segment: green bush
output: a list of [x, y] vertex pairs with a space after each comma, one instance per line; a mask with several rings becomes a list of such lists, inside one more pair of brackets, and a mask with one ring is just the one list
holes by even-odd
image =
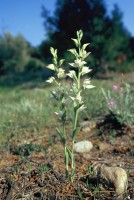
[[1, 63], [0, 67], [0, 71], [4, 72], [6, 74], [12, 74], [15, 72], [19, 73], [23, 72], [25, 64], [27, 63], [30, 57], [29, 50], [29, 48], [28, 44], [23, 37], [24, 36], [19, 35], [15, 37], [13, 37], [10, 33], [6, 33], [0, 37], [0, 63]]
[[102, 92], [106, 101], [107, 107], [111, 113], [115, 116], [117, 120], [121, 125], [125, 125], [129, 126], [134, 125], [134, 96], [132, 92], [132, 90], [129, 84], [125, 83], [126, 84], [122, 86], [117, 85], [113, 85], [112, 90], [108, 90], [107, 92], [103, 89], [102, 88]]
[[123, 63], [123, 64], [118, 65], [117, 70], [119, 72], [125, 73], [132, 72], [134, 71], [134, 60], [131, 60], [131, 61]]
[[35, 58], [31, 58], [28, 62], [25, 67], [25, 72], [35, 72], [43, 68], [44, 67], [44, 63], [40, 61], [40, 60]]

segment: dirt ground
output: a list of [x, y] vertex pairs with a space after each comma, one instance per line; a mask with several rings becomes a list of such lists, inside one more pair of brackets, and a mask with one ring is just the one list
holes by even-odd
[[[133, 127], [121, 127], [114, 122], [105, 120], [103, 123], [99, 123], [92, 127], [83, 128], [78, 135], [77, 141], [88, 140], [92, 142], [93, 148], [89, 154], [75, 154], [76, 166], [76, 175], [73, 183], [71, 183], [65, 178], [64, 151], [59, 139], [56, 135], [54, 129], [50, 129], [44, 130], [44, 135], [34, 137], [31, 135], [27, 141], [17, 140], [13, 137], [9, 144], [9, 148], [4, 149], [0, 149], [1, 152], [0, 157], [0, 200], [35, 200], [48, 199], [52, 200], [56, 199], [71, 200], [79, 199], [88, 200], [101, 200], [105, 199], [111, 200], [116, 198], [114, 189], [108, 188], [101, 188], [96, 178], [90, 172], [91, 166], [95, 163], [105, 164], [109, 166], [119, 166], [126, 170], [128, 177], [128, 186], [126, 195], [121, 199], [134, 199], [134, 131]], [[30, 144], [42, 145], [43, 149], [32, 149], [29, 152]], [[70, 145], [71, 141], [67, 144]]]

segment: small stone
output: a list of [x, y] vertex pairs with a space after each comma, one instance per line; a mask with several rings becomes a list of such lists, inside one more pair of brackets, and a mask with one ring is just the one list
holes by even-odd
[[123, 168], [119, 167], [111, 167], [103, 165], [97, 166], [96, 167], [97, 175], [100, 181], [101, 182], [106, 184], [108, 188], [110, 186], [112, 187], [113, 186], [117, 195], [119, 196], [124, 194], [126, 192], [128, 185], [128, 180], [126, 171]]
[[93, 147], [93, 144], [89, 141], [81, 141], [74, 144], [74, 151], [78, 153], [89, 153]]
[[81, 129], [83, 132], [90, 132], [94, 129], [96, 128], [96, 122], [92, 121], [84, 121], [80, 123]]
[[102, 142], [101, 141], [98, 145], [99, 150], [102, 151], [108, 151], [110, 148], [111, 147], [110, 144]]

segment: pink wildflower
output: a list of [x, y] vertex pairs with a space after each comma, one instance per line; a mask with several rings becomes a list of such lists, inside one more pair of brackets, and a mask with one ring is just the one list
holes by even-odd
[[113, 90], [117, 91], [119, 89], [118, 85], [113, 85], [112, 88]]
[[110, 107], [114, 107], [115, 105], [115, 101], [112, 99], [110, 99], [108, 103]]

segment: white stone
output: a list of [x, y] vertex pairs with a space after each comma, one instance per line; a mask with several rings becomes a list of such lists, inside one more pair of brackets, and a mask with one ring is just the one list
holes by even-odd
[[81, 129], [83, 132], [90, 132], [94, 129], [96, 128], [96, 122], [92, 121], [84, 121], [80, 123]]
[[81, 141], [74, 144], [74, 151], [78, 153], [89, 153], [93, 147], [93, 144], [89, 141]]
[[110, 184], [114, 186], [116, 194], [119, 196], [125, 193], [127, 189], [128, 184], [128, 180], [126, 171], [122, 168], [118, 167], [110, 167], [103, 165], [96, 167], [97, 171], [97, 174], [99, 179], [105, 180], [108, 185], [110, 185]]

